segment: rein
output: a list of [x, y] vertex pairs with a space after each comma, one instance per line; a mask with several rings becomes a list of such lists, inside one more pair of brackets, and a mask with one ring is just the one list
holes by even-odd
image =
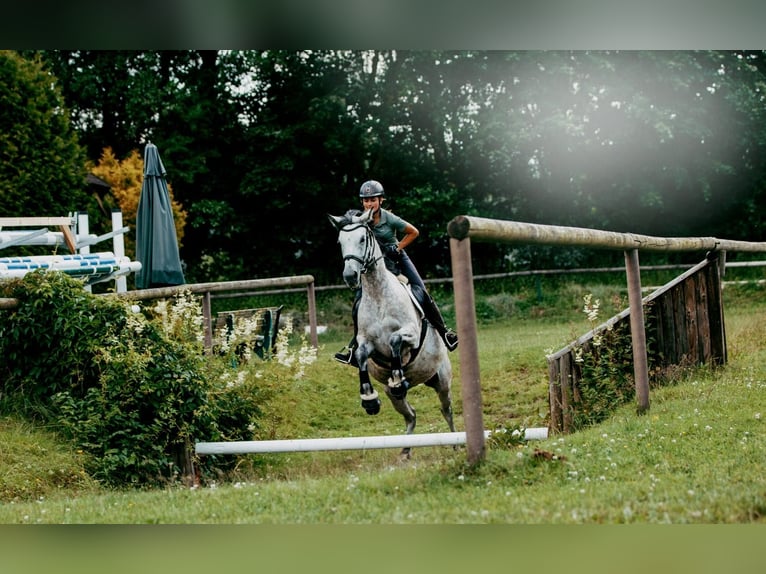
[[371, 270], [379, 260], [383, 258], [382, 254], [376, 258], [374, 255], [374, 248], [376, 240], [372, 231], [366, 223], [357, 223], [344, 226], [340, 231], [343, 232], [349, 232], [364, 226], [366, 233], [366, 237], [363, 257], [360, 257], [355, 254], [348, 254], [344, 256], [344, 261], [351, 260], [357, 261], [362, 266], [361, 273], [364, 274]]

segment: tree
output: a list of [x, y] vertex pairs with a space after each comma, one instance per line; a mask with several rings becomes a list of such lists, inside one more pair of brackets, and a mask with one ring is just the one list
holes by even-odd
[[41, 57], [47, 62], [56, 78], [70, 110], [72, 123], [78, 131], [91, 159], [97, 159], [105, 147], [112, 147], [117, 157], [122, 158], [135, 149], [157, 124], [159, 111], [165, 100], [163, 88], [168, 84], [161, 72], [170, 66], [164, 62], [164, 54], [180, 55], [184, 52], [76, 50], [52, 50], [39, 53]]
[[[59, 75], [76, 126], [93, 155], [110, 145], [120, 161], [149, 139], [159, 147], [178, 199], [189, 213], [182, 253], [194, 281], [311, 273], [321, 280], [337, 277], [335, 238], [323, 215], [356, 206], [357, 187], [367, 178], [381, 179], [390, 194], [389, 206], [418, 225], [422, 237], [409, 249], [412, 257], [430, 260], [425, 272], [449, 272], [446, 223], [459, 214], [664, 235], [714, 235], [753, 240], [766, 234], [766, 162], [764, 56], [762, 52], [462, 51], [202, 51], [154, 52], [43, 52]], [[490, 270], [504, 270], [518, 247], [478, 246], [480, 264]], [[516, 259], [524, 265], [567, 264], [538, 249]], [[585, 264], [592, 254], [565, 253], [571, 264]]]
[[[176, 199], [188, 210], [188, 226], [183, 230], [187, 238], [181, 254], [191, 267], [189, 275], [195, 278], [196, 268], [205, 250], [213, 247], [229, 223], [220, 214], [226, 212], [239, 186], [242, 170], [236, 166], [240, 160], [237, 151], [242, 149], [237, 113], [224, 89], [233, 82], [230, 76], [238, 73], [236, 57], [227, 59], [215, 51], [120, 51], [54, 50], [41, 52], [41, 56], [50, 64], [71, 107], [71, 119], [87, 146], [89, 159], [95, 163], [105, 148], [112, 148], [116, 161], [128, 161], [131, 152], [151, 140], [159, 149], [170, 180], [174, 182]], [[223, 278], [216, 270], [210, 270], [218, 278]]]
[[758, 220], [755, 198], [763, 180], [763, 72], [753, 63], [763, 59], [763, 54], [744, 55], [734, 52], [583, 52], [492, 53], [484, 57], [491, 81], [473, 124], [481, 127], [471, 133], [463, 152], [469, 172], [474, 175], [474, 204], [481, 215], [545, 223], [593, 227], [659, 235], [716, 235], [746, 239], [755, 237], [756, 229], [739, 225], [743, 212]]
[[77, 135], [71, 128], [64, 101], [59, 90], [53, 83], [50, 75], [39, 60], [28, 60], [13, 52], [1, 51], [0, 57], [0, 168], [0, 216], [62, 216], [74, 211], [87, 209], [91, 202], [86, 190], [85, 154], [79, 144]]

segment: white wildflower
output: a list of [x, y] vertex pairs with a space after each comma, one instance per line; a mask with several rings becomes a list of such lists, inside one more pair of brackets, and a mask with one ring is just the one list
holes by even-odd
[[274, 357], [280, 365], [295, 369], [294, 374], [295, 378], [301, 378], [305, 373], [305, 368], [315, 362], [317, 358], [317, 350], [307, 342], [305, 335], [301, 335], [300, 340], [300, 345], [297, 351], [291, 351], [289, 345], [289, 340], [290, 336], [293, 332], [293, 322], [291, 317], [287, 317], [283, 326], [278, 332], [275, 347], [275, 352]]
[[151, 309], [154, 314], [160, 321], [161, 327], [166, 334], [177, 338], [195, 341], [201, 344], [204, 340], [204, 319], [200, 299], [187, 289], [176, 294], [171, 305], [167, 300], [160, 300]]
[[289, 351], [289, 337], [292, 333], [293, 329], [293, 325], [292, 318], [288, 317], [285, 321], [284, 324], [277, 334], [277, 338], [275, 346], [275, 357], [278, 363], [284, 366], [291, 367], [296, 358]]
[[600, 305], [600, 300], [598, 299], [593, 300], [592, 295], [587, 293], [583, 298], [584, 304], [583, 311], [586, 315], [588, 319], [591, 323], [595, 322], [598, 318]]

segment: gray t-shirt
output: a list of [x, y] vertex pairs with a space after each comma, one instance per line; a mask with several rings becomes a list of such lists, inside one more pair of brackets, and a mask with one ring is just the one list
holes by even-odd
[[407, 223], [401, 218], [388, 211], [381, 208], [380, 213], [380, 220], [378, 224], [372, 227], [374, 234], [379, 244], [383, 247], [390, 245], [396, 245], [398, 242], [398, 233], [404, 234]]

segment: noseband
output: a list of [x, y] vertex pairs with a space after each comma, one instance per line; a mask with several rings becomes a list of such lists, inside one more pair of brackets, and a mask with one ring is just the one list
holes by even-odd
[[354, 254], [348, 254], [344, 255], [344, 261], [351, 260], [357, 261], [361, 266], [361, 273], [364, 274], [371, 270], [375, 265], [383, 256], [382, 254], [376, 258], [374, 254], [375, 239], [372, 231], [366, 223], [357, 223], [344, 226], [340, 231], [345, 232], [353, 231], [363, 226], [366, 230], [364, 253], [362, 258]]

